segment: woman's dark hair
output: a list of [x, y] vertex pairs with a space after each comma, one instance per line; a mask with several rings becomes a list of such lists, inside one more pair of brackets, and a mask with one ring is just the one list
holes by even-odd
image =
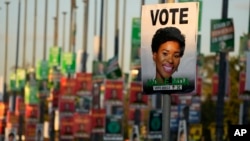
[[151, 50], [152, 48], [152, 53], [157, 52], [161, 44], [162, 44], [168, 41], [177, 41], [179, 44], [181, 49], [180, 56], [182, 57], [184, 53], [185, 47], [185, 38], [183, 34], [181, 34], [181, 32], [178, 28], [174, 27], [167, 27], [163, 28], [159, 28], [155, 33], [152, 39]]

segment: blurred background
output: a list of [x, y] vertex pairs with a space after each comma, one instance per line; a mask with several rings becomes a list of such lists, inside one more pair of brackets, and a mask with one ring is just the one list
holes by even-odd
[[[1, 140], [9, 138], [13, 132], [15, 140], [67, 140], [91, 140], [95, 141], [102, 140], [161, 140], [162, 125], [162, 105], [161, 96], [155, 96], [145, 94], [141, 97], [140, 58], [137, 53], [140, 48], [140, 21], [142, 5], [156, 4], [170, 2], [199, 2], [200, 6], [199, 13], [199, 21], [197, 49], [197, 70], [196, 91], [188, 94], [177, 94], [171, 95], [170, 134], [170, 140], [175, 141], [180, 138], [181, 131], [185, 132], [185, 140], [193, 140], [216, 141], [229, 140], [228, 131], [229, 126], [233, 124], [249, 124], [250, 120], [249, 110], [250, 78], [250, 30], [249, 23], [250, 19], [249, 0], [171, 0], [167, 1], [161, 0], [19, 0], [0, 0], [0, 7], [0, 57], [0, 100], [0, 132]], [[220, 45], [213, 42], [216, 32], [221, 39], [225, 37], [229, 40], [223, 40], [227, 45], [224, 51]], [[217, 22], [224, 26], [218, 27], [214, 26]], [[224, 23], [230, 23], [227, 27]]]

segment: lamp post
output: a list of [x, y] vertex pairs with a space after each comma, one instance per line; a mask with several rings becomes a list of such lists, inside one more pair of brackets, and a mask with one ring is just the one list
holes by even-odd
[[23, 60], [22, 65], [25, 70], [26, 53], [26, 34], [27, 20], [27, 0], [25, 0], [24, 9], [25, 10], [24, 13], [25, 11], [24, 16], [24, 25], [23, 40], [23, 59], [22, 62]]
[[8, 9], [10, 2], [8, 1], [5, 2], [6, 6], [6, 26], [5, 31], [6, 29], [5, 34], [5, 57], [4, 61], [5, 59], [4, 72], [4, 100], [6, 100], [7, 92], [7, 70], [8, 54], [8, 24], [9, 8]]
[[32, 56], [33, 54], [32, 59], [32, 67], [35, 67], [36, 57], [36, 33], [37, 19], [37, 0], [35, 0], [34, 7], [34, 21], [33, 36], [33, 52]]
[[64, 53], [65, 49], [65, 28], [66, 16], [67, 12], [64, 11], [63, 14], [63, 39], [62, 50]]
[[44, 26], [44, 39], [43, 54], [43, 60], [46, 60], [46, 55], [47, 41], [47, 22], [48, 8], [48, 0], [46, 0], [45, 3], [45, 15], [44, 19], [45, 17], [44, 23], [45, 21]]
[[83, 20], [84, 18], [83, 23], [83, 47], [82, 62], [81, 60], [82, 64], [82, 72], [86, 72], [86, 68], [87, 56], [87, 42], [88, 26], [88, 9], [89, 5], [88, 7], [89, 1], [87, 0], [83, 0], [83, 3], [85, 3], [85, 7], [84, 9], [86, 10], [83, 10], [84, 14], [83, 12], [84, 17]]

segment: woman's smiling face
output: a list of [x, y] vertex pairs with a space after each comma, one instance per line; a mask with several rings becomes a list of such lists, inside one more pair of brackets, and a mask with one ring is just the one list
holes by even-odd
[[153, 53], [153, 59], [156, 65], [156, 78], [159, 82], [159, 80], [163, 80], [164, 78], [168, 78], [172, 76], [173, 73], [177, 70], [180, 63], [180, 59], [181, 57], [180, 52], [181, 54], [181, 48], [178, 42], [176, 41], [166, 41], [165, 43], [161, 44], [158, 50], [158, 51]]

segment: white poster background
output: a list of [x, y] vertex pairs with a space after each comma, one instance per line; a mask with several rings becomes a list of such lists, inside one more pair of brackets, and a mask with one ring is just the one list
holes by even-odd
[[[180, 64], [178, 68], [178, 71], [173, 74], [173, 78], [188, 78], [189, 82], [193, 81], [195, 87], [196, 73], [196, 50], [197, 46], [196, 41], [197, 43], [198, 21], [198, 14], [199, 4], [196, 2], [187, 2], [185, 3], [170, 3], [150, 5], [143, 5], [142, 8], [141, 34], [141, 51], [142, 81], [146, 83], [148, 79], [154, 79], [156, 73], [155, 68], [155, 64], [152, 58], [151, 44], [152, 38], [156, 31], [160, 28], [173, 26], [178, 28], [185, 37], [185, 48], [184, 55], [182, 56]], [[155, 14], [157, 9], [161, 10], [166, 8], [168, 11], [168, 23], [162, 26], [159, 21], [160, 11], [159, 12], [157, 21], [156, 26], [152, 25], [151, 14], [150, 10], [154, 10]], [[169, 12], [169, 9], [173, 8], [178, 8], [180, 10], [180, 8], [188, 8], [188, 12], [184, 13], [189, 15], [183, 19], [188, 20], [188, 24], [179, 24], [180, 12], [178, 12], [175, 13], [175, 24], [172, 24], [172, 13]], [[164, 15], [163, 18], [164, 20]]]

